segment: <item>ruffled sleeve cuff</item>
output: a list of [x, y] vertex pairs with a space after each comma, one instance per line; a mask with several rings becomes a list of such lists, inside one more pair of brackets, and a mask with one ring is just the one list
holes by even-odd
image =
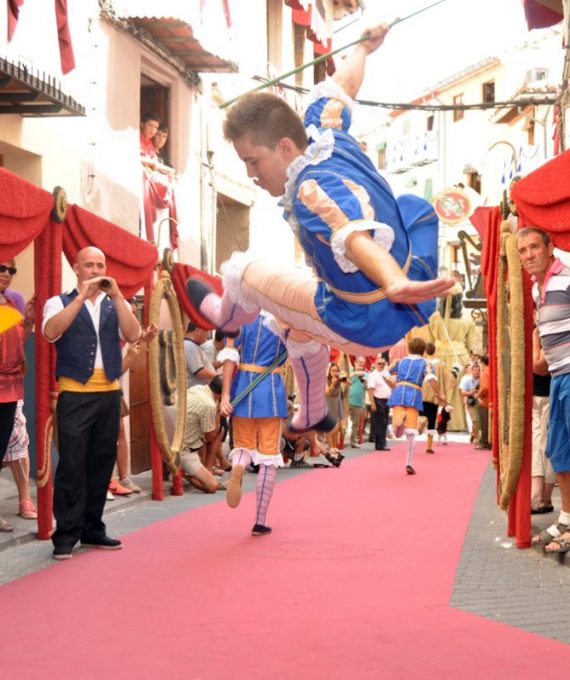
[[322, 98], [336, 99], [342, 101], [345, 106], [352, 112], [354, 101], [348, 95], [341, 86], [337, 84], [334, 80], [326, 79], [326, 80], [319, 82], [312, 90], [309, 96], [309, 103], [317, 101]]
[[217, 354], [217, 361], [222, 362], [229, 360], [235, 363], [239, 363], [240, 357], [239, 351], [232, 347], [225, 347]]
[[335, 231], [331, 239], [331, 244], [333, 255], [337, 264], [344, 273], [351, 273], [356, 272], [358, 268], [346, 255], [345, 243], [348, 236], [355, 231], [372, 231], [372, 235], [374, 242], [381, 246], [389, 252], [394, 242], [394, 231], [389, 225], [371, 220], [360, 220], [351, 222]]

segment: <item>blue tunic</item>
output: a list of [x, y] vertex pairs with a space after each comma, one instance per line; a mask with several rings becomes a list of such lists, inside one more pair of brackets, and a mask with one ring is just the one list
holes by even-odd
[[292, 167], [284, 199], [285, 213], [320, 281], [316, 292], [315, 303], [320, 318], [327, 326], [348, 340], [373, 347], [381, 347], [393, 345], [413, 327], [425, 325], [435, 309], [435, 300], [413, 305], [396, 304], [384, 298], [382, 290], [350, 262], [341, 267], [333, 253], [334, 236], [343, 229], [354, 230], [360, 222], [373, 237], [393, 229], [393, 245], [387, 247], [411, 280], [427, 280], [437, 277], [437, 250], [438, 220], [430, 204], [418, 197], [409, 195], [395, 198], [388, 184], [356, 142], [347, 132], [350, 125], [350, 109], [339, 99], [326, 96], [315, 100], [306, 111], [305, 120], [312, 141], [301, 161]]
[[[286, 348], [281, 339], [270, 330], [264, 323], [265, 316], [261, 315], [253, 322], [242, 327], [238, 338], [233, 341], [233, 346], [240, 351], [240, 364], [248, 364], [263, 368], [272, 365], [274, 361], [284, 353]], [[248, 418], [279, 417], [283, 418], [287, 417], [287, 402], [285, 386], [281, 374], [277, 372], [272, 372], [263, 379], [253, 390], [234, 407], [234, 415]], [[238, 368], [231, 385], [230, 399], [232, 400], [260, 375], [259, 371], [245, 370]], [[287, 359], [286, 355], [280, 362], [281, 367]]]
[[388, 401], [388, 406], [396, 406], [413, 407], [419, 411], [423, 411], [422, 385], [426, 374], [430, 372], [426, 360], [418, 355], [410, 355], [398, 361], [394, 366], [389, 369], [391, 373], [396, 375], [396, 384]]

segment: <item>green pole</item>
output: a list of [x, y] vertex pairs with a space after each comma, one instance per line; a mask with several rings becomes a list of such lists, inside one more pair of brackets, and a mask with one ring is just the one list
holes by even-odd
[[[240, 97], [269, 87], [299, 72], [317, 64], [333, 56], [338, 53], [367, 40], [371, 36], [368, 32], [357, 39], [345, 45], [320, 56], [316, 58], [274, 78], [264, 82], [258, 86], [220, 104], [218, 108], [223, 109], [237, 101]], [[430, 5], [422, 8], [402, 18], [397, 18], [390, 23], [390, 28], [425, 11], [445, 1], [446, 0], [439, 0]]]

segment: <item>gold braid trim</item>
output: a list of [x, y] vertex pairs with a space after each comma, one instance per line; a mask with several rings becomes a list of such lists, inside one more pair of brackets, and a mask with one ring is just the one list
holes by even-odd
[[153, 338], [149, 346], [149, 373], [151, 412], [155, 435], [162, 454], [163, 459], [172, 474], [178, 474], [180, 463], [180, 453], [183, 443], [186, 414], [186, 366], [183, 343], [184, 333], [178, 302], [168, 272], [162, 271], [151, 297], [149, 315], [149, 323], [159, 326], [160, 310], [162, 299], [167, 302], [173, 327], [174, 337], [174, 357], [176, 380], [176, 420], [173, 441], [169, 441], [166, 430], [163, 411], [163, 395], [161, 387], [160, 370], [160, 349], [158, 337]]
[[[508, 330], [511, 339], [510, 348], [510, 379], [507, 393], [506, 381], [499, 381], [500, 406], [505, 412], [500, 411], [500, 426], [503, 422], [507, 437], [500, 437], [500, 444], [505, 450], [505, 455], [501, 454], [501, 473], [500, 508], [506, 511], [517, 487], [522, 466], [525, 423], [525, 355], [524, 300], [522, 269], [516, 245], [516, 241], [507, 222], [501, 224], [501, 248], [503, 267], [502, 275], [499, 281], [505, 281], [504, 270], [504, 256], [508, 270], [509, 302], [509, 319]], [[498, 317], [497, 322], [501, 337], [507, 330], [504, 320]], [[504, 296], [506, 292], [503, 287], [500, 300], [505, 302], [499, 305], [499, 309], [506, 308], [507, 300]]]

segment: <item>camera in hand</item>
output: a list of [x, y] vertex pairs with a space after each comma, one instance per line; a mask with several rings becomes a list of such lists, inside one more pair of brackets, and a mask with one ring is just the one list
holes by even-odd
[[111, 281], [108, 279], [104, 278], [102, 279], [101, 279], [99, 283], [99, 287], [101, 291], [106, 292], [111, 288]]
[[343, 382], [346, 382], [347, 381], [347, 377], [345, 376], [343, 376], [339, 379]]

